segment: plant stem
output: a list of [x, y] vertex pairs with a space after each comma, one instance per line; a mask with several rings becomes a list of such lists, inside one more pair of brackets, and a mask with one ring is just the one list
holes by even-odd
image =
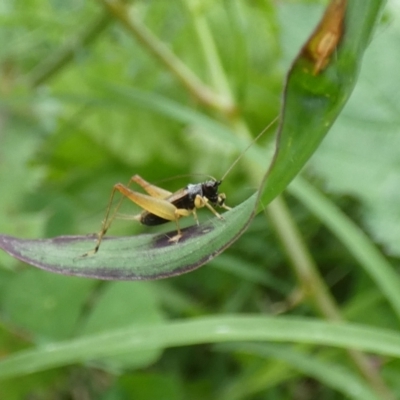
[[[337, 322], [343, 321], [339, 308], [320, 275], [318, 269], [302, 239], [301, 235], [282, 197], [280, 196], [273, 200], [267, 208], [266, 211], [271, 222], [294, 269], [299, 281], [302, 286], [305, 293], [312, 301], [315, 309], [324, 317], [329, 320]], [[347, 352], [354, 365], [369, 383], [374, 391], [381, 399], [390, 400], [394, 400], [394, 397], [369, 360], [363, 353], [355, 350], [348, 349]]]
[[98, 17], [87, 26], [84, 31], [77, 36], [69, 39], [59, 50], [52, 54], [32, 70], [27, 79], [29, 87], [36, 87], [48, 80], [52, 77], [68, 64], [73, 59], [74, 55], [78, 49], [89, 44], [92, 41], [102, 32], [107, 28], [111, 20], [106, 13], [102, 13], [102, 15]]
[[174, 75], [189, 92], [195, 98], [203, 104], [224, 114], [231, 114], [233, 111], [233, 106], [230, 100], [223, 96], [216, 94], [207, 86], [162, 42], [137, 18], [130, 13], [127, 6], [123, 3], [117, 0], [113, 1], [109, 0], [100, 0], [110, 14], [120, 21], [129, 32], [159, 61]]
[[213, 36], [210, 30], [206, 19], [204, 15], [204, 5], [197, 0], [184, 0], [191, 15], [194, 27], [208, 68], [213, 86], [219, 93], [225, 95], [233, 104], [234, 100], [229, 83], [221, 62]]
[[318, 217], [337, 237], [346, 247], [354, 257], [371, 277], [383, 293], [399, 319], [400, 319], [400, 295], [399, 293], [400, 281], [399, 277], [393, 267], [379, 251], [363, 231], [335, 205], [326, 199], [324, 195], [301, 177], [297, 177], [289, 187], [289, 191]]

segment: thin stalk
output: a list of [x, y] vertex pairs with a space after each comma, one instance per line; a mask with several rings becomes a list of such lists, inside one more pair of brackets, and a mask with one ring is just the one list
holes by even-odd
[[61, 48], [52, 54], [41, 63], [35, 67], [28, 76], [27, 80], [30, 87], [36, 87], [43, 83], [51, 78], [66, 66], [73, 58], [76, 51], [82, 47], [86, 46], [96, 38], [108, 27], [111, 20], [107, 13], [103, 13], [90, 23], [88, 25], [83, 31], [76, 36], [67, 40]]
[[237, 112], [237, 105], [231, 90], [227, 76], [218, 53], [214, 38], [210, 29], [206, 17], [205, 19], [203, 4], [196, 0], [184, 0], [190, 13], [192, 18], [194, 28], [197, 35], [214, 89], [224, 97], [227, 98], [232, 105], [231, 110], [232, 112], [223, 116], [227, 117], [227, 121], [234, 133], [241, 137], [248, 139], [252, 137], [249, 129], [247, 125]]
[[303, 178], [298, 177], [292, 183], [289, 188], [290, 193], [296, 197], [300, 201], [329, 228], [344, 245], [371, 277], [384, 295], [399, 319], [400, 321], [400, 295], [399, 290], [400, 284], [400, 280], [398, 275], [392, 266], [375, 246], [364, 232], [334, 204], [330, 201], [320, 192]]
[[[282, 197], [278, 197], [267, 207], [266, 211], [271, 222], [281, 242], [286, 254], [290, 261], [301, 285], [305, 293], [309, 297], [313, 304], [315, 309], [325, 318], [336, 322], [343, 321], [340, 310], [325, 284], [314, 261], [308, 251], [306, 246], [303, 241], [300, 233]], [[372, 390], [376, 393], [379, 398], [389, 400], [394, 400], [394, 397], [368, 358], [362, 353], [358, 351], [349, 349], [345, 351], [356, 367], [370, 385]]]
[[206, 62], [213, 86], [219, 93], [227, 97], [233, 104], [234, 100], [229, 83], [221, 62], [213, 36], [209, 28], [207, 20], [204, 14], [204, 4], [196, 0], [184, 0], [191, 15], [194, 27], [196, 33]]
[[[223, 96], [232, 104], [232, 110], [236, 110], [234, 112], [220, 116], [225, 117], [227, 123], [230, 127], [233, 133], [240, 137], [250, 140], [252, 136], [246, 123], [237, 111], [237, 106], [236, 101], [232, 93], [227, 76], [218, 53], [214, 38], [204, 14], [204, 5], [197, 0], [184, 0], [191, 15], [193, 24], [205, 61], [214, 89]], [[252, 184], [258, 185], [261, 180], [258, 166], [253, 162], [249, 161], [245, 161], [246, 167], [252, 180]]]
[[206, 85], [160, 40], [137, 18], [133, 14], [124, 3], [118, 1], [100, 0], [108, 12], [116, 18], [143, 46], [147, 50], [171, 72], [193, 97], [203, 104], [224, 114], [229, 114], [233, 112], [230, 100], [215, 93]]

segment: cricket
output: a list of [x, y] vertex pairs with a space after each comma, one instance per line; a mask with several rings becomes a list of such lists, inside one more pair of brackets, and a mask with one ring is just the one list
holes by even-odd
[[[277, 116], [270, 124], [261, 131], [243, 151], [230, 166], [221, 179], [211, 178], [201, 183], [190, 184], [174, 193], [159, 187], [148, 182], [139, 175], [134, 175], [130, 180], [127, 186], [118, 182], [113, 187], [101, 229], [97, 236], [97, 241], [94, 249], [84, 254], [83, 257], [96, 254], [100, 247], [102, 241], [108, 230], [115, 219], [123, 199], [126, 198], [136, 204], [143, 209], [142, 213], [128, 218], [139, 221], [142, 224], [148, 226], [155, 226], [170, 222], [175, 222], [177, 234], [170, 238], [168, 242], [177, 243], [183, 236], [179, 223], [180, 218], [191, 216], [192, 214], [198, 226], [199, 222], [197, 215], [196, 210], [205, 207], [211, 211], [218, 219], [223, 220], [223, 217], [214, 209], [217, 207], [227, 210], [232, 209], [225, 204], [226, 197], [224, 193], [219, 193], [219, 187], [230, 172], [240, 160], [247, 151], [278, 119]], [[116, 191], [122, 195], [121, 199], [111, 214], [111, 209]], [[133, 183], [139, 185], [147, 194], [142, 193], [132, 190], [129, 186]]]

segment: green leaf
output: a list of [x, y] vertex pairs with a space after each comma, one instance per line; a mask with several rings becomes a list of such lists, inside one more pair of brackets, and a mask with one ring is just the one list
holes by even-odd
[[316, 355], [312, 356], [295, 349], [277, 345], [267, 344], [246, 343], [244, 344], [229, 344], [217, 346], [218, 348], [227, 351], [235, 351], [240, 353], [249, 354], [267, 359], [279, 360], [285, 362], [292, 368], [325, 384], [326, 385], [335, 389], [352, 399], [365, 400], [377, 400], [378, 398], [365, 384], [362, 380], [349, 369], [324, 360], [318, 359]]
[[[144, 326], [154, 326], [159, 322], [161, 327], [162, 316], [156, 298], [154, 290], [150, 283], [126, 282], [111, 282], [105, 289], [88, 317], [80, 334], [83, 337], [103, 332], [108, 333], [111, 325], [113, 329], [126, 328], [130, 328]], [[143, 368], [155, 362], [161, 356], [162, 348], [155, 348], [141, 351], [129, 352], [119, 355], [112, 356], [101, 360], [101, 364], [113, 369], [130, 368]]]
[[354, 0], [347, 2], [347, 8], [344, 19], [343, 33], [338, 47], [331, 56], [329, 64], [322, 73], [313, 73], [314, 65], [309, 56], [305, 46], [293, 66], [289, 74], [284, 94], [284, 103], [278, 142], [278, 148], [273, 167], [267, 179], [266, 187], [262, 199], [264, 205], [269, 203], [277, 193], [282, 192], [299, 171], [299, 166], [303, 166], [318, 147], [348, 99], [356, 82], [365, 49], [369, 42], [383, 2]]
[[215, 316], [217, 317], [199, 318], [183, 322], [172, 322], [161, 325], [122, 329], [111, 332], [63, 342], [50, 344], [37, 349], [22, 351], [0, 361], [0, 379], [10, 378], [51, 368], [123, 354], [127, 352], [140, 351], [164, 347], [182, 346], [205, 343], [219, 343], [245, 341], [258, 341], [291, 342], [325, 345], [343, 348], [352, 348], [392, 357], [400, 357], [400, 336], [398, 332], [345, 323], [335, 323], [306, 319], [281, 317], [273, 318], [262, 316]]
[[157, 279], [180, 274], [192, 270], [205, 263], [217, 255], [232, 242], [239, 231], [245, 229], [256, 203], [256, 197], [253, 196], [233, 210], [225, 213], [223, 221], [213, 218], [199, 226], [193, 226], [182, 230], [184, 237], [176, 244], [170, 244], [168, 237], [175, 236], [175, 231], [165, 234], [146, 234], [127, 237], [105, 237], [98, 253], [94, 256], [82, 257], [82, 255], [93, 248], [95, 241], [95, 237], [69, 236], [38, 240], [23, 240], [2, 235], [0, 239], [0, 246], [14, 256], [21, 260], [43, 269], [59, 273], [103, 279], [119, 279], [134, 280]]
[[[299, 172], [316, 149], [345, 104], [355, 84], [364, 51], [371, 37], [382, 3], [358, 0], [349, 2], [344, 14], [327, 13], [328, 17], [335, 25], [338, 47], [331, 48], [320, 60], [318, 52], [325, 34], [329, 33], [330, 25], [322, 23], [307, 43], [293, 65], [287, 78], [276, 152], [268, 174], [263, 178], [266, 185], [262, 199], [263, 205], [267, 204], [282, 191]], [[198, 227], [191, 227], [185, 230], [183, 238], [176, 244], [168, 243], [168, 236], [173, 234], [140, 235], [127, 238], [106, 238], [99, 253], [91, 257], [79, 257], [93, 246], [91, 237], [63, 237], [45, 240], [24, 240], [0, 235], [0, 246], [10, 254], [28, 263], [54, 272], [107, 279], [154, 279], [176, 275], [192, 270], [208, 262], [230, 245], [245, 231], [253, 217], [259, 194], [255, 194], [233, 210], [224, 214], [224, 222], [213, 218]], [[174, 119], [177, 115], [168, 108], [167, 114]], [[260, 169], [266, 168], [268, 160], [267, 155]]]
[[81, 310], [87, 299], [96, 281], [84, 280], [71, 277], [64, 277], [46, 273], [42, 271], [30, 269], [14, 275], [10, 280], [1, 293], [2, 313], [13, 326], [18, 326], [25, 331], [32, 333], [34, 337], [40, 341], [49, 340], [58, 340], [70, 338], [75, 330], [81, 315]]
[[326, 188], [339, 194], [348, 194], [360, 200], [366, 212], [361, 215], [365, 222], [365, 226], [374, 238], [384, 246], [385, 251], [395, 256], [400, 256], [400, 215], [399, 211], [400, 195], [400, 180], [399, 153], [400, 144], [399, 125], [399, 101], [400, 83], [398, 79], [393, 79], [393, 73], [400, 63], [400, 55], [397, 50], [400, 37], [400, 29], [397, 6], [392, 3], [397, 13], [392, 22], [385, 24], [371, 42], [365, 57], [365, 64], [360, 75], [360, 80], [348, 105], [334, 127], [331, 133], [311, 162], [311, 166], [316, 173], [326, 181]]
[[321, 219], [324, 223], [338, 238], [375, 282], [389, 302], [400, 319], [400, 280], [397, 272], [389, 262], [375, 246], [365, 233], [344, 213], [321, 193], [306, 181], [299, 177], [289, 186], [289, 191], [311, 210], [314, 215]]

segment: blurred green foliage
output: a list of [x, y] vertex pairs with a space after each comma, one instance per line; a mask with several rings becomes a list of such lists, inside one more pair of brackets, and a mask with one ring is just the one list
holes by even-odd
[[[217, 113], [195, 99], [159, 61], [97, 1], [70, 1], [4, 0], [0, 5], [0, 232], [26, 238], [98, 232], [112, 186], [136, 173], [171, 190], [181, 188], [189, 178], [164, 181], [178, 175], [195, 174], [222, 176], [237, 155], [236, 149], [205, 134], [201, 126], [189, 125], [167, 114], [172, 102], [226, 124], [230, 114]], [[315, 313], [304, 297], [275, 236], [260, 214], [237, 244], [203, 269], [170, 280], [147, 283], [118, 282], [110, 283], [54, 275], [26, 267], [0, 253], [0, 354], [6, 356], [33, 343], [37, 345], [135, 325], [160, 324], [163, 320], [226, 313], [281, 313], [305, 316]], [[65, 367], [5, 381], [0, 385], [0, 397], [10, 399], [181, 399], [343, 399], [340, 389], [314, 372], [323, 359], [350, 370], [343, 351], [308, 348], [317, 361], [313, 368], [304, 366], [305, 350], [287, 345], [283, 350], [303, 354], [302, 361], [279, 354], [260, 355], [255, 351], [242, 352], [202, 345], [119, 355], [91, 365]], [[204, 13], [213, 35], [230, 92], [253, 134], [258, 132], [278, 113], [284, 75], [291, 61], [319, 19], [322, 9], [320, 2], [228, 1], [155, 1], [132, 1], [133, 13], [204, 82], [214, 87], [219, 81], [205, 58], [199, 39], [196, 12]], [[379, 290], [331, 234], [291, 196], [288, 203], [320, 270], [347, 319], [397, 330], [399, 325]], [[369, 214], [362, 205], [379, 204], [379, 197], [370, 181], [357, 190], [347, 190], [350, 184], [340, 185], [347, 173], [324, 161], [334, 150], [328, 145], [311, 163], [312, 173], [321, 173], [341, 195], [332, 199], [361, 223], [360, 209], [381, 228], [376, 234], [384, 242], [384, 221], [377, 212]], [[223, 183], [231, 206], [255, 191], [243, 159]], [[360, 82], [365, 94], [357, 99], [356, 112], [369, 114], [378, 104], [386, 111], [395, 101], [398, 91], [375, 93]], [[394, 394], [400, 395], [399, 362], [377, 359], [377, 368]], [[128, 221], [117, 221], [110, 232], [115, 235], [133, 234], [144, 229]], [[345, 155], [364, 141], [347, 132], [337, 151]], [[398, 28], [390, 10], [386, 13], [390, 23], [379, 33], [381, 41]], [[387, 55], [395, 53], [395, 44], [377, 57], [383, 65]], [[127, 88], [137, 95], [129, 101], [120, 91]], [[351, 154], [348, 169], [359, 163], [358, 155]], [[124, 214], [138, 212], [134, 205], [125, 204]], [[368, 129], [359, 121], [351, 121], [362, 131]], [[365, 201], [366, 188], [376, 194]], [[368, 162], [362, 175], [370, 178]], [[157, 99], [167, 111], [159, 113]], [[368, 134], [370, 152], [376, 151]], [[339, 137], [348, 121], [343, 118]], [[386, 103], [379, 95], [391, 96]], [[271, 141], [272, 133], [261, 141]]]

